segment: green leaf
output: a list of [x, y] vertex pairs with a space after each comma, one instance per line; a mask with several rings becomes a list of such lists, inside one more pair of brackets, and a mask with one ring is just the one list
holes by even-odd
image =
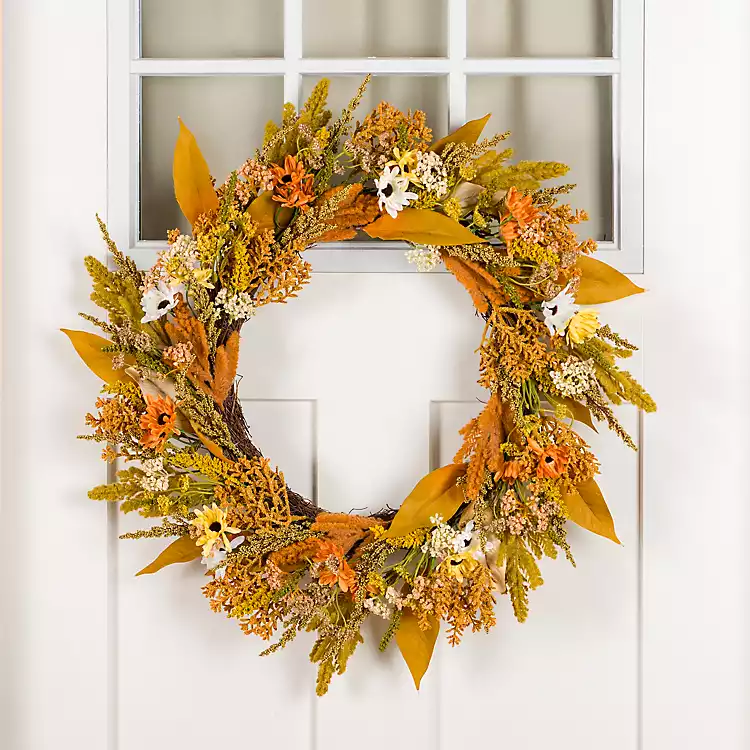
[[582, 274], [580, 283], [576, 296], [576, 303], [583, 305], [606, 303], [644, 292], [645, 290], [635, 284], [626, 276], [607, 264], [586, 255], [581, 255], [576, 264]]
[[488, 114], [482, 118], [476, 119], [468, 122], [447, 136], [435, 142], [430, 148], [430, 150], [440, 154], [447, 144], [460, 142], [474, 144], [479, 138], [486, 124], [492, 115]]
[[196, 541], [189, 536], [182, 536], [173, 542], [151, 563], [136, 574], [137, 576], [154, 573], [169, 565], [177, 563], [186, 563], [201, 557], [201, 547], [196, 544]]
[[180, 131], [175, 145], [173, 167], [173, 176], [175, 197], [183, 213], [192, 225], [200, 215], [217, 209], [219, 204], [217, 196], [213, 186], [208, 166], [193, 135], [179, 117]]
[[439, 621], [431, 616], [431, 628], [425, 631], [420, 629], [416, 616], [408, 609], [404, 609], [395, 636], [396, 642], [413, 678], [416, 689], [419, 690], [421, 681], [429, 666], [439, 632], [440, 626]]
[[64, 329], [59, 329], [68, 336], [76, 351], [89, 369], [106, 382], [112, 384], [118, 382], [131, 382], [131, 378], [125, 373], [124, 369], [114, 371], [112, 364], [113, 353], [102, 351], [103, 347], [110, 347], [113, 343], [97, 335], [83, 331]]
[[486, 241], [472, 233], [469, 229], [447, 216], [431, 210], [406, 208], [397, 214], [395, 219], [386, 213], [363, 229], [371, 238], [386, 240], [403, 240], [418, 244], [442, 246], [451, 246], [482, 243]]
[[389, 538], [405, 536], [415, 530], [432, 525], [429, 518], [439, 513], [447, 522], [465, 501], [463, 488], [455, 483], [466, 471], [466, 464], [462, 463], [441, 467], [422, 478], [403, 502], [383, 538]]
[[564, 501], [568, 511], [570, 520], [585, 529], [621, 544], [616, 534], [613, 519], [597, 483], [592, 479], [580, 485], [571, 493], [566, 496]]

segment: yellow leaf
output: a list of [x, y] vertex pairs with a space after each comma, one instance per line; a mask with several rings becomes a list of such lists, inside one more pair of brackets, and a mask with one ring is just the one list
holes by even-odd
[[488, 113], [485, 117], [467, 122], [449, 135], [435, 142], [430, 148], [430, 150], [440, 154], [447, 144], [461, 142], [473, 144], [478, 140], [486, 124], [492, 115]]
[[592, 479], [580, 485], [570, 494], [565, 497], [565, 504], [569, 513], [570, 520], [583, 528], [612, 540], [617, 543], [621, 543], [616, 534], [612, 517], [597, 483]]
[[553, 407], [559, 404], [565, 405], [572, 415], [574, 420], [586, 425], [595, 432], [598, 432], [591, 415], [590, 411], [587, 407], [571, 398], [567, 397], [550, 396], [548, 393], [543, 396], [551, 403]]
[[253, 221], [258, 224], [258, 234], [268, 230], [275, 231], [274, 216], [279, 203], [273, 201], [273, 192], [265, 191], [253, 200], [247, 210], [248, 214]]
[[418, 244], [442, 246], [450, 246], [482, 243], [486, 241], [475, 235], [468, 229], [449, 217], [431, 210], [406, 208], [399, 213], [395, 219], [386, 213], [363, 229], [367, 234], [375, 239], [390, 240], [404, 240]]
[[212, 183], [210, 173], [206, 162], [191, 131], [184, 124], [179, 118], [180, 131], [175, 145], [173, 167], [174, 193], [178, 203], [183, 213], [192, 225], [200, 215], [218, 208], [218, 199]]
[[396, 642], [405, 661], [411, 673], [417, 690], [419, 690], [421, 681], [429, 666], [440, 627], [438, 620], [431, 616], [432, 627], [425, 631], [419, 628], [417, 618], [409, 609], [404, 609], [395, 636]]
[[417, 529], [430, 525], [430, 517], [439, 513], [446, 522], [465, 501], [463, 489], [455, 481], [466, 472], [466, 464], [458, 463], [439, 468], [422, 478], [403, 502], [383, 538], [390, 538], [404, 536]]
[[227, 459], [220, 446], [211, 440], [195, 427], [195, 426], [191, 421], [191, 426], [193, 431], [207, 450], [213, 455], [218, 458], [226, 461]]
[[59, 329], [68, 336], [76, 351], [87, 366], [100, 378], [110, 384], [117, 382], [131, 382], [130, 378], [123, 369], [115, 371], [112, 366], [112, 359], [115, 354], [102, 351], [103, 347], [112, 346], [111, 342], [97, 335], [83, 331]]
[[589, 256], [581, 255], [576, 263], [582, 275], [576, 298], [578, 304], [586, 305], [606, 303], [644, 292], [645, 290], [635, 284], [624, 275], [607, 264]]
[[173, 542], [151, 563], [136, 574], [137, 576], [154, 573], [166, 566], [177, 563], [186, 563], [201, 557], [201, 548], [197, 545], [195, 540], [188, 536], [183, 536]]

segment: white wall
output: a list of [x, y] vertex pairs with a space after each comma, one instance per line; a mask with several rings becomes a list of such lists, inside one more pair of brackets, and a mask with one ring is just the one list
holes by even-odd
[[[750, 199], [750, 122], [748, 118], [750, 6], [745, 0], [724, 0], [719, 4], [648, 0], [646, 49], [646, 285], [650, 288], [645, 329], [646, 383], [662, 408], [645, 426], [644, 479], [643, 750], [741, 750], [749, 746], [750, 629], [750, 515], [745, 475], [750, 448], [746, 426], [748, 369], [747, 293], [750, 251], [743, 222]], [[108, 632], [106, 508], [84, 501], [89, 477], [103, 474], [92, 450], [70, 439], [78, 430], [96, 383], [73, 361], [57, 327], [74, 324], [77, 309], [86, 309], [88, 289], [79, 264], [83, 255], [101, 249], [92, 215], [106, 209], [106, 4], [104, 0], [5, 0], [4, 46], [3, 363], [2, 579], [3, 662], [0, 674], [0, 745], [4, 750], [101, 749], [109, 747], [107, 646]], [[487, 737], [498, 727], [488, 719]]]
[[107, 713], [106, 509], [84, 502], [91, 476], [104, 476], [95, 452], [70, 437], [81, 432], [81, 417], [86, 411], [97, 383], [69, 357], [69, 346], [57, 328], [76, 325], [75, 311], [91, 307], [81, 262], [83, 254], [102, 251], [94, 214], [106, 210], [106, 3], [102, 0], [8, 0], [4, 1], [3, 158], [3, 332], [2, 573], [3, 664], [0, 668], [0, 746], [5, 750], [80, 748], [99, 750], [106, 747]]
[[644, 746], [647, 750], [715, 748], [734, 750], [750, 747], [750, 546], [750, 494], [747, 484], [749, 349], [747, 292], [750, 275], [750, 244], [743, 227], [749, 203], [750, 127], [747, 96], [750, 89], [750, 2], [733, 0], [711, 3], [646, 0], [646, 284], [650, 289], [645, 336], [647, 384], [659, 403], [660, 413], [646, 425], [644, 504], [645, 582], [644, 601]]

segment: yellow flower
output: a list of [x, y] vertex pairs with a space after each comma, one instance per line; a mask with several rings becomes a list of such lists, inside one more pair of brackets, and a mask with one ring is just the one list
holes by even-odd
[[480, 564], [474, 556], [470, 552], [466, 552], [459, 554], [455, 554], [448, 557], [439, 566], [460, 583], [466, 578], [470, 576], [475, 568]]
[[592, 309], [579, 311], [575, 314], [570, 321], [568, 326], [567, 333], [569, 340], [575, 344], [580, 343], [589, 338], [600, 328], [600, 324], [598, 320], [598, 312]]
[[227, 552], [232, 549], [226, 533], [240, 533], [240, 529], [228, 526], [226, 522], [226, 512], [213, 503], [210, 507], [205, 505], [202, 511], [196, 511], [196, 518], [191, 521], [192, 525], [196, 526], [202, 535], [195, 544], [202, 547], [202, 555], [206, 557], [211, 555], [214, 547], [221, 544]]
[[402, 175], [409, 176], [412, 182], [418, 182], [411, 177], [411, 172], [417, 164], [417, 158], [416, 151], [412, 150], [407, 150], [401, 153], [399, 148], [395, 146], [393, 153], [395, 160], [389, 161], [385, 166], [397, 166], [399, 169]]
[[320, 147], [325, 147], [329, 142], [330, 138], [330, 134], [326, 127], [322, 127], [316, 132], [315, 137]]
[[452, 197], [443, 202], [443, 210], [446, 215], [455, 220], [458, 221], [465, 212], [459, 200]]

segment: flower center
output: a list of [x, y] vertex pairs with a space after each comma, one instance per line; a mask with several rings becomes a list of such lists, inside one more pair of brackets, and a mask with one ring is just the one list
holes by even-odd
[[221, 522], [215, 521], [208, 526], [209, 530], [215, 533], [220, 532], [222, 528]]
[[547, 464], [551, 464], [554, 463], [554, 459], [552, 456], [548, 455], [544, 459]]
[[161, 412], [157, 418], [157, 422], [159, 425], [163, 425], [167, 423], [169, 419], [169, 417], [166, 412]]
[[555, 305], [550, 308], [551, 315], [553, 316], [557, 315], [558, 309], [558, 305]]
[[162, 299], [158, 304], [156, 308], [160, 310], [164, 309], [168, 307], [170, 303], [168, 299]]
[[393, 194], [394, 190], [393, 185], [389, 184], [382, 190], [383, 195], [387, 198], [391, 196]]
[[281, 178], [281, 182], [287, 184], [285, 183], [289, 183], [292, 181], [292, 177], [290, 174], [286, 174]]

